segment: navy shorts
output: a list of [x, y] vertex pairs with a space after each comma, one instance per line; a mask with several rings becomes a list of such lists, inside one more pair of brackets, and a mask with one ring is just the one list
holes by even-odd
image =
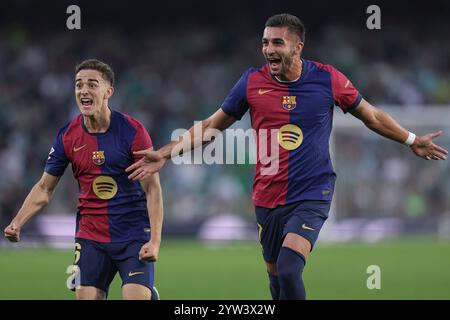
[[102, 290], [107, 294], [110, 284], [118, 271], [122, 280], [122, 285], [129, 283], [133, 283], [140, 284], [150, 289], [154, 294], [154, 263], [146, 261], [139, 261], [139, 252], [141, 248], [146, 242], [143, 240], [137, 240], [115, 243], [102, 243], [90, 240], [79, 238], [75, 238], [75, 260], [74, 265], [78, 266], [81, 286], [92, 286]]
[[320, 231], [324, 223], [328, 217], [329, 210], [331, 205], [331, 201], [313, 200], [305, 200], [294, 203], [273, 208], [255, 207], [258, 230], [259, 240], [262, 246], [264, 260], [269, 263], [276, 263], [283, 241], [287, 233], [295, 233], [307, 239], [311, 244], [311, 251], [316, 241]]

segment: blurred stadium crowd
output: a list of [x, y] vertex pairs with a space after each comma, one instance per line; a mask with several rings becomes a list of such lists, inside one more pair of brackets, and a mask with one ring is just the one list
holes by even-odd
[[[261, 29], [202, 28], [193, 23], [181, 29], [145, 29], [131, 34], [119, 30], [97, 29], [82, 33], [64, 31], [34, 36], [20, 25], [0, 30], [0, 212], [1, 226], [6, 225], [17, 210], [32, 186], [40, 177], [52, 142], [58, 130], [78, 113], [74, 98], [74, 69], [76, 64], [86, 58], [96, 57], [110, 63], [116, 72], [115, 93], [110, 105], [114, 109], [131, 114], [145, 124], [157, 148], [168, 142], [174, 129], [191, 127], [194, 120], [200, 120], [218, 108], [229, 90], [247, 67], [264, 64], [260, 49]], [[348, 76], [366, 99], [378, 106], [390, 105], [407, 110], [423, 108], [426, 113], [426, 105], [439, 105], [445, 108], [450, 107], [450, 44], [448, 40], [448, 24], [443, 23], [441, 32], [436, 32], [436, 26], [411, 29], [411, 25], [391, 26], [388, 32], [374, 32], [341, 24], [325, 24], [307, 36], [304, 57], [334, 65]], [[208, 216], [230, 212], [252, 219], [251, 192], [253, 166], [170, 165], [161, 174], [165, 202], [166, 228], [170, 229], [172, 225], [182, 225], [184, 229], [178, 232], [189, 234]], [[401, 186], [415, 187], [413, 168], [403, 173], [397, 170], [398, 164], [394, 160], [383, 163], [383, 150], [362, 145], [357, 137], [338, 151], [348, 156], [335, 167], [340, 179], [350, 179], [352, 187], [338, 193], [346, 201], [345, 212], [338, 212], [341, 217], [354, 217], [387, 213], [396, 216], [420, 214], [440, 215], [450, 207], [444, 191], [450, 189], [450, 185], [432, 186], [426, 193], [416, 189], [420, 199], [409, 199], [415, 209], [408, 209], [408, 203], [399, 204], [376, 200], [395, 197], [395, 190]], [[76, 198], [78, 187], [68, 168], [46, 213], [75, 213]], [[370, 179], [374, 175], [351, 175], [356, 162], [361, 173], [382, 168], [381, 176], [385, 174], [389, 189], [382, 183], [371, 183]], [[433, 204], [430, 210], [417, 210], [417, 201]], [[442, 174], [442, 168], [421, 174], [426, 177]], [[247, 117], [237, 125], [243, 128], [251, 127]], [[366, 195], [353, 198], [355, 190], [364, 191]], [[398, 146], [390, 144], [393, 154]]]

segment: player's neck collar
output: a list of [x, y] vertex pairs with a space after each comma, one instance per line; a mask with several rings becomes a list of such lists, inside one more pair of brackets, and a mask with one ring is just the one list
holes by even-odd
[[299, 77], [294, 80], [282, 80], [277, 77], [278, 76], [273, 76], [274, 79], [280, 83], [285, 84], [290, 84], [295, 83], [301, 79], [304, 73], [305, 65], [303, 58], [300, 58], [301, 64], [301, 68]]
[[90, 132], [86, 126], [85, 124], [83, 115], [81, 115], [81, 124], [84, 131], [89, 134], [94, 136], [103, 135], [108, 133], [113, 124], [114, 118], [114, 112], [108, 105], [108, 109], [110, 110], [110, 122], [108, 127], [105, 132]]
[[300, 76], [296, 79], [295, 80], [291, 80], [287, 81], [288, 80], [282, 80], [280, 79], [276, 76], [274, 76], [278, 82], [283, 83], [293, 83], [299, 80], [301, 76]]

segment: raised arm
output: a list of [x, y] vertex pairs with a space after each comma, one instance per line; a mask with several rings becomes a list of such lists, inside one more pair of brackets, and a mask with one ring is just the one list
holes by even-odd
[[[219, 109], [208, 118], [191, 127], [182, 137], [181, 141], [175, 141], [166, 145], [158, 150], [161, 156], [167, 159], [182, 154], [182, 152], [188, 152], [202, 145], [211, 141], [211, 134], [213, 130], [218, 130], [222, 131], [232, 125], [236, 120], [235, 118], [225, 113], [222, 109]], [[202, 132], [200, 136], [195, 135], [196, 132]], [[174, 148], [180, 151], [181, 152], [174, 152]]]
[[[156, 151], [149, 149], [135, 152], [136, 155], [143, 155], [144, 157], [126, 169], [126, 172], [130, 172], [129, 179], [136, 180], [141, 180], [158, 171], [163, 167], [167, 160], [172, 157], [180, 155], [184, 152], [188, 152], [211, 141], [212, 132], [216, 130], [222, 131], [232, 125], [237, 119], [227, 114], [220, 108], [216, 112], [206, 119], [199, 122], [188, 130], [178, 141], [174, 141], [162, 147]], [[200, 135], [196, 135], [197, 131], [201, 133]]]
[[36, 183], [27, 196], [22, 206], [17, 214], [8, 226], [4, 230], [4, 236], [12, 242], [18, 242], [20, 239], [20, 231], [22, 226], [32, 217], [45, 207], [50, 201], [53, 195], [55, 188], [59, 181], [60, 177], [57, 177], [44, 172], [40, 180]]
[[433, 143], [433, 138], [440, 136], [443, 131], [437, 131], [421, 136], [416, 136], [401, 126], [387, 113], [382, 110], [375, 107], [370, 104], [366, 100], [362, 99], [358, 106], [354, 109], [350, 111], [351, 114], [362, 121], [369, 129], [385, 137], [398, 142], [407, 144], [416, 155], [427, 160], [446, 160], [447, 150]]
[[156, 173], [151, 175], [150, 175], [145, 179], [140, 181], [142, 188], [146, 193], [147, 205], [151, 230], [151, 240], [142, 246], [139, 255], [140, 260], [157, 261], [159, 253], [159, 251], [162, 235], [163, 213], [163, 201], [159, 175], [160, 174]]

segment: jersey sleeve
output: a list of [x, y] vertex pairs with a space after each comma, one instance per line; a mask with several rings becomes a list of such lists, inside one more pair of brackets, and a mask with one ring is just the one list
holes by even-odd
[[347, 77], [334, 67], [330, 65], [326, 65], [325, 68], [329, 71], [331, 75], [331, 79], [333, 95], [334, 103], [342, 109], [346, 113], [351, 110], [357, 107], [360, 102], [362, 97], [358, 91]]
[[57, 136], [54, 141], [49, 153], [45, 167], [44, 171], [54, 176], [62, 176], [64, 172], [70, 161], [66, 154], [63, 142], [63, 135], [65, 131], [65, 127], [58, 132]]
[[[154, 147], [151, 139], [150, 136], [144, 126], [140, 122], [136, 122], [136, 133], [133, 139], [131, 147], [131, 152], [147, 149]], [[141, 156], [137, 156], [133, 155], [133, 157], [134, 161], [136, 161], [143, 157]]]
[[247, 101], [247, 93], [246, 95], [247, 88], [247, 84], [248, 76], [251, 70], [251, 69], [246, 70], [238, 81], [230, 91], [221, 106], [221, 108], [225, 113], [234, 117], [239, 121], [249, 108], [249, 105]]

